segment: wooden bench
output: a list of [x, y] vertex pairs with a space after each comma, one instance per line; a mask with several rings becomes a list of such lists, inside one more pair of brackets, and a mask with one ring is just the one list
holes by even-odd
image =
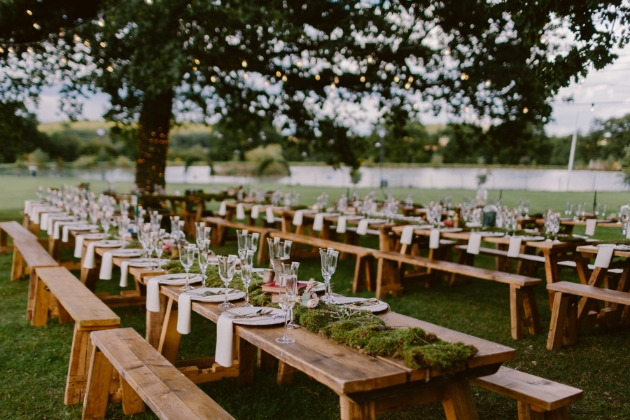
[[[375, 250], [355, 245], [348, 244], [320, 238], [292, 233], [276, 231], [272, 231], [269, 235], [273, 238], [292, 241], [295, 243], [308, 245], [317, 248], [333, 248], [341, 253], [351, 254], [356, 256], [355, 272], [353, 283], [353, 293], [360, 291], [364, 284], [370, 292], [374, 289], [373, 254]], [[292, 247], [292, 255], [298, 255], [299, 251], [298, 247]]]
[[534, 286], [541, 284], [542, 280], [515, 274], [492, 270], [446, 261], [431, 259], [419, 256], [405, 255], [392, 251], [375, 251], [372, 256], [378, 260], [376, 292], [376, 298], [384, 298], [387, 294], [400, 295], [402, 291], [402, 273], [399, 264], [407, 264], [436, 271], [471, 277], [508, 284], [510, 288], [511, 332], [513, 338], [517, 340], [523, 338], [523, 326], [527, 326], [531, 334], [540, 334], [542, 330], [537, 305], [535, 299]]
[[247, 230], [251, 233], [252, 232], [260, 234], [258, 252], [257, 263], [260, 265], [266, 264], [268, 257], [267, 238], [271, 232], [277, 231], [275, 229], [251, 225], [217, 217], [206, 217], [202, 219], [212, 227], [212, 244], [218, 246], [222, 245], [225, 241], [227, 236], [227, 229]]
[[580, 400], [584, 397], [582, 390], [502, 366], [495, 374], [471, 380], [471, 383], [517, 400], [518, 412], [518, 420], [569, 420], [567, 405]]
[[69, 405], [79, 404], [83, 399], [87, 382], [87, 362], [89, 354], [89, 335], [92, 331], [116, 328], [120, 325], [120, 318], [101, 301], [71, 273], [64, 267], [38, 268], [34, 270], [34, 276], [36, 283], [36, 290], [31, 320], [32, 326], [45, 326], [49, 316], [57, 312], [60, 324], [75, 321], [73, 340], [71, 350], [69, 367], [64, 398], [64, 404]]
[[0, 222], [0, 254], [8, 251], [14, 249], [14, 246], [8, 244], [7, 237], [11, 237], [13, 241], [18, 240], [29, 240], [36, 241], [39, 239], [34, 234], [15, 221], [9, 221], [5, 222]]
[[234, 419], [230, 415], [167, 360], [132, 328], [119, 329], [91, 332], [92, 345], [89, 362], [88, 386], [83, 407], [82, 419], [104, 419], [109, 397], [114, 368], [119, 376], [123, 410], [124, 415], [130, 415], [145, 411], [145, 402], [159, 419]]
[[55, 267], [59, 266], [58, 262], [43, 248], [37, 240], [27, 239], [14, 239], [14, 245], [12, 265], [10, 277], [11, 281], [17, 281], [29, 272], [29, 270], [40, 267]]
[[[618, 321], [622, 314], [622, 310], [627, 312], [630, 301], [630, 293], [577, 283], [563, 281], [547, 285], [547, 290], [555, 292], [551, 317], [549, 334], [547, 344], [547, 349], [552, 350], [560, 348], [563, 342], [568, 345], [577, 343], [579, 327], [604, 320], [613, 321]], [[599, 307], [598, 300], [613, 304], [601, 312], [592, 310]], [[619, 305], [626, 306], [620, 309]]]

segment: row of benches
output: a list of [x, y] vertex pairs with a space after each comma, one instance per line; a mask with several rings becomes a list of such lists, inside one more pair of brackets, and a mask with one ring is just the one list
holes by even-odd
[[[182, 374], [132, 329], [119, 329], [120, 319], [101, 301], [84, 286], [64, 267], [43, 268], [34, 267], [31, 278], [35, 285], [34, 305], [31, 320], [34, 325], [44, 325], [49, 315], [57, 314], [60, 322], [75, 321], [75, 327], [65, 400], [66, 404], [77, 404], [84, 398], [83, 418], [103, 418], [108, 401], [122, 401], [124, 414], [132, 414], [144, 409], [144, 401], [161, 418], [232, 418], [226, 412]], [[519, 401], [519, 414], [523, 406], [532, 412], [546, 412], [549, 418], [565, 418], [567, 404], [580, 398], [582, 394], [580, 390], [537, 378], [540, 386], [531, 384], [531, 375], [502, 368], [497, 374], [475, 380], [478, 385], [515, 398]], [[349, 245], [344, 251], [358, 256], [357, 260], [366, 260], [367, 256], [357, 246]], [[120, 383], [119, 391], [110, 396], [110, 392], [113, 369], [117, 372]], [[268, 232], [273, 237], [294, 240], [299, 238], [278, 232]], [[454, 266], [430, 266], [444, 271], [459, 270], [458, 264], [450, 263]], [[309, 238], [308, 243], [314, 246], [326, 247], [331, 244], [312, 241], [319, 238]], [[495, 281], [489, 269], [476, 274]], [[420, 260], [416, 257], [406, 256], [426, 267], [433, 263]], [[377, 255], [372, 255], [383, 262], [392, 256]], [[511, 275], [516, 281], [520, 276]], [[336, 242], [333, 247], [340, 248]]]

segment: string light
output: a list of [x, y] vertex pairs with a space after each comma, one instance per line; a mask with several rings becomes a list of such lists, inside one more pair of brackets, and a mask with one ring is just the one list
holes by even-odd
[[316, 74], [315, 77], [316, 80], [320, 80], [320, 75], [318, 74]]
[[41, 28], [39, 24], [35, 23], [34, 22], [33, 26], [35, 29], [40, 30]]
[[526, 107], [523, 108], [523, 113], [526, 114], [529, 112], [528, 108]]
[[244, 73], [244, 79], [248, 79], [248, 73]]
[[413, 108], [414, 109], [418, 109], [419, 105], [416, 103], [414, 103]]
[[405, 89], [409, 89], [411, 86], [411, 84], [410, 83], [406, 83], [405, 85]]
[[302, 63], [303, 62], [299, 61], [296, 63], [297, 67], [301, 67], [302, 65]]
[[446, 47], [443, 51], [443, 55], [448, 56], [451, 54], [451, 50], [450, 47]]
[[111, 65], [107, 67], [107, 69], [109, 72], [113, 72], [114, 70], [114, 69]]
[[28, 15], [32, 15], [33, 14], [31, 10], [26, 10], [26, 12]]
[[487, 79], [485, 83], [485, 86], [488, 87], [492, 84], [491, 83], [490, 79]]
[[105, 26], [105, 22], [103, 18], [100, 18], [98, 22], [98, 24], [100, 27], [104, 27]]
[[264, 86], [268, 87], [270, 85], [269, 81], [266, 80], [264, 83]]
[[395, 76], [393, 80], [395, 81], [393, 82], [397, 82], [396, 83], [400, 81], [398, 80], [400, 80], [398, 76]]
[[105, 48], [107, 45], [107, 43], [105, 42], [101, 42], [99, 45], [103, 48]]
[[246, 68], [247, 66], [247, 62], [248, 61], [244, 60], [242, 62], [242, 67]]
[[282, 75], [280, 71], [277, 71], [276, 73], [276, 77], [281, 77], [281, 75]]
[[285, 82], [287, 81], [287, 76], [285, 75], [282, 76], [282, 81]]
[[210, 80], [211, 80], [212, 83], [215, 83], [216, 82], [216, 78], [215, 76], [211, 76]]
[[460, 79], [464, 81], [469, 79], [469, 75], [468, 74], [463, 72], [463, 74], [462, 72]]
[[367, 62], [371, 64], [373, 60], [371, 56], [368, 56], [367, 58]]
[[336, 89], [336, 87], [335, 83], [332, 83], [330, 86], [330, 87], [332, 90]]
[[365, 80], [365, 76], [361, 76], [360, 79], [361, 82], [365, 82], [366, 78]]

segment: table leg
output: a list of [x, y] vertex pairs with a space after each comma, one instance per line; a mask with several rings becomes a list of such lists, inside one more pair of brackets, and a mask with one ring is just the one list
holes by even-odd
[[358, 404], [348, 398], [344, 396], [340, 396], [340, 406], [341, 414], [340, 416], [342, 420], [375, 420], [376, 416], [375, 403], [371, 402], [363, 404]]
[[146, 339], [153, 347], [157, 349], [159, 347], [161, 334], [164, 322], [165, 314], [164, 309], [166, 305], [166, 299], [164, 295], [160, 295], [160, 312], [153, 312], [146, 309]]
[[176, 360], [181, 339], [181, 335], [177, 330], [177, 318], [178, 312], [176, 308], [175, 309], [176, 303], [173, 298], [169, 298], [166, 308], [164, 320], [158, 350], [170, 363], [174, 364]]
[[[557, 254], [553, 252], [549, 249], [543, 249], [543, 254], [545, 258], [545, 272], [546, 276], [547, 284], [555, 283], [555, 282], [559, 281], [559, 275], [557, 262], [558, 262]], [[551, 291], [548, 291], [550, 308], [553, 309], [554, 296], [555, 292]]]
[[253, 383], [254, 379], [254, 355], [255, 347], [249, 342], [240, 337], [237, 338], [238, 352], [238, 361], [239, 375], [237, 381], [240, 386], [244, 386]]
[[461, 381], [452, 383], [446, 386], [447, 399], [442, 402], [447, 420], [479, 420], [470, 385], [470, 383], [466, 380]]

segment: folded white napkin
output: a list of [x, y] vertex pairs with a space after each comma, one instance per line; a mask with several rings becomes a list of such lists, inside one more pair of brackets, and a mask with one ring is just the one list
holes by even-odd
[[313, 228], [311, 228], [315, 231], [321, 231], [323, 228], [324, 217], [328, 214], [325, 213], [317, 213], [314, 219]]
[[28, 215], [30, 213], [31, 209], [31, 207], [37, 204], [42, 204], [41, 200], [25, 200], [24, 211], [24, 213]]
[[253, 206], [251, 210], [251, 217], [254, 219], [258, 219], [260, 210], [260, 205], [257, 204]]
[[377, 205], [377, 203], [372, 203], [371, 208], [371, 213], [376, 213], [378, 208]]
[[48, 224], [48, 220], [50, 213], [42, 213], [40, 217], [40, 230], [47, 230]]
[[227, 213], [227, 203], [226, 201], [222, 201], [220, 204], [220, 207], [218, 213], [221, 216], [225, 216]]
[[146, 309], [152, 312], [160, 312], [159, 280], [158, 276], [153, 278], [150, 278], [147, 284]]
[[605, 245], [603, 246], [599, 246], [597, 256], [595, 260], [595, 267], [598, 267], [607, 269], [609, 266], [612, 259], [615, 248], [615, 245]]
[[345, 216], [340, 216], [338, 219], [337, 223], [337, 227], [336, 232], [339, 233], [345, 233], [346, 231], [347, 224], [347, 220]]
[[[52, 215], [49, 218], [49, 222], [47, 228], [47, 234], [54, 237], [55, 228], [59, 222], [71, 222], [76, 220], [77, 219], [73, 216], [67, 216], [65, 215], [56, 217]], [[59, 233], [58, 233], [57, 234], [57, 238], [54, 239], [58, 239], [59, 235]], [[60, 229], [57, 229], [57, 233], [59, 230]]]
[[429, 244], [429, 248], [434, 249], [438, 249], [440, 244], [440, 230], [438, 229], [432, 229], [430, 233]]
[[106, 251], [102, 256], [101, 266], [99, 275], [99, 279], [106, 280], [111, 280], [113, 267], [113, 251]]
[[482, 238], [481, 234], [477, 232], [473, 232], [470, 236], [467, 247], [467, 253], [475, 255], [479, 254], [480, 247], [481, 243], [481, 238]]
[[630, 239], [630, 229], [627, 229], [626, 235], [626, 239]]
[[266, 208], [266, 217], [267, 223], [271, 223], [269, 224], [275, 223], [275, 216], [273, 210], [274, 209], [270, 206], [269, 206], [267, 207]]
[[412, 243], [415, 226], [411, 225], [406, 225], [403, 229], [401, 236], [400, 243], [402, 244], [409, 245]]
[[510, 237], [510, 238], [507, 256], [515, 258], [519, 256], [521, 247], [522, 239], [522, 237], [516, 236], [515, 236]]
[[121, 278], [119, 284], [120, 287], [127, 287], [128, 285], [128, 276], [129, 268], [130, 264], [135, 260], [126, 260], [121, 263]]
[[304, 211], [302, 210], [297, 210], [294, 214], [293, 218], [292, 223], [294, 226], [301, 226], [303, 223], [303, 215]]
[[95, 241], [88, 244], [83, 264], [83, 267], [89, 269], [95, 268], [95, 248], [99, 243], [99, 241]]
[[[87, 226], [87, 222], [76, 222], [76, 224], [63, 224], [63, 227], [61, 228], [62, 232], [61, 238], [63, 243], [67, 243], [69, 240], [69, 232], [72, 227], [81, 226]], [[56, 236], [55, 239], [59, 239]]]
[[244, 220], [246, 217], [244, 207], [242, 203], [238, 203], [236, 209], [236, 219], [239, 220]]
[[357, 234], [361, 235], [365, 235], [367, 232], [368, 227], [370, 222], [370, 219], [362, 219], [359, 223], [357, 229]]
[[588, 219], [587, 218], [586, 223], [585, 235], [592, 236], [596, 233], [595, 232], [597, 221], [596, 219]]
[[62, 238], [62, 228], [65, 226], [78, 226], [86, 224], [86, 222], [72, 220], [66, 221], [60, 220], [56, 220], [54, 224], [54, 227], [52, 233], [53, 238], [57, 240]]
[[83, 235], [78, 235], [75, 239], [75, 244], [74, 257], [77, 258], [81, 258], [83, 253], [84, 237]]
[[219, 317], [217, 324], [217, 335], [215, 355], [215, 361], [219, 364], [225, 367], [230, 367], [233, 363], [233, 353], [232, 349], [233, 337], [233, 323], [232, 319], [224, 314]]
[[191, 302], [192, 296], [186, 293], [182, 293], [178, 298], [178, 308], [177, 331], [181, 334], [189, 334], [191, 330]]

